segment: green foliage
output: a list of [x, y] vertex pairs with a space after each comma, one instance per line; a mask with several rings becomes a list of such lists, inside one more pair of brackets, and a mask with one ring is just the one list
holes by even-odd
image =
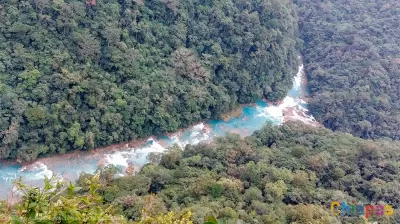
[[[218, 118], [224, 113], [236, 107], [238, 103], [249, 103], [265, 96], [271, 100], [282, 99], [291, 85], [291, 75], [297, 63], [295, 46], [296, 42], [297, 20], [292, 3], [272, 0], [260, 1], [204, 1], [200, 0], [186, 1], [169, 0], [155, 1], [94, 1], [95, 5], [87, 4], [82, 0], [59, 1], [37, 0], [20, 1], [6, 0], [0, 3], [0, 132], [6, 131], [13, 123], [19, 127], [12, 136], [0, 136], [1, 159], [33, 160], [39, 156], [54, 153], [63, 153], [77, 149], [85, 150], [166, 132], [173, 132], [205, 119]], [[52, 150], [40, 150], [37, 145], [43, 145]]]
[[304, 42], [303, 52], [305, 67], [309, 78], [308, 84], [311, 94], [310, 109], [317, 120], [331, 129], [350, 133], [363, 138], [374, 138], [386, 137], [399, 140], [400, 136], [399, 128], [400, 122], [400, 83], [398, 78], [400, 74], [400, 51], [398, 18], [400, 2], [396, 0], [329, 0], [325, 1], [303, 0], [296, 0], [299, 10], [300, 23], [299, 24], [301, 37]]
[[35, 69], [31, 71], [24, 71], [18, 75], [19, 78], [22, 82], [22, 86], [20, 86], [24, 89], [32, 89], [37, 82], [37, 80], [40, 76], [40, 72], [36, 69]]
[[166, 215], [162, 208], [161, 211], [159, 206], [163, 204], [159, 204], [160, 201], [153, 195], [149, 195], [145, 197], [145, 203], [143, 207], [141, 216], [140, 221], [132, 223], [137, 224], [192, 224], [192, 213], [188, 210], [184, 210], [180, 213], [169, 211]]
[[337, 220], [329, 214], [328, 210], [323, 208], [323, 207], [315, 205], [295, 205], [297, 206], [290, 207], [290, 209], [289, 222], [295, 224], [305, 223], [322, 224], [333, 224], [337, 223]]
[[25, 115], [26, 118], [28, 122], [28, 125], [35, 127], [39, 127], [46, 123], [46, 115], [43, 107], [37, 106], [34, 107], [26, 110]]
[[266, 200], [270, 201], [272, 202], [276, 200], [278, 201], [282, 201], [288, 189], [284, 181], [280, 180], [277, 181], [272, 183], [270, 182], [266, 184], [265, 189], [264, 191], [266, 196]]
[[227, 222], [227, 220], [223, 218], [221, 219], [217, 219], [213, 216], [208, 216], [204, 218], [204, 223], [202, 224], [240, 224], [241, 222], [242, 221], [234, 220], [228, 220]]
[[205, 216], [204, 223], [205, 224], [218, 224], [218, 223], [217, 219], [213, 216], [207, 216], [206, 218]]
[[191, 214], [189, 210], [187, 213], [181, 214], [177, 214], [173, 212], [169, 212], [168, 214], [165, 214], [154, 217], [147, 217], [142, 220], [143, 221], [135, 222], [135, 224], [190, 224], [194, 223], [191, 220]]
[[[217, 139], [213, 144], [189, 146], [183, 151], [168, 150], [161, 160], [175, 162], [162, 164], [147, 164], [134, 176], [114, 177], [120, 170], [112, 166], [99, 168], [96, 175], [82, 174], [77, 182], [77, 186], [56, 184], [47, 179], [44, 189], [30, 188], [17, 182], [17, 187], [25, 192], [22, 202], [14, 208], [6, 204], [0, 204], [0, 219], [9, 223], [17, 219], [24, 223], [42, 223], [35, 220], [65, 220], [58, 223], [74, 223], [66, 220], [80, 220], [75, 223], [96, 223], [101, 219], [105, 223], [123, 223], [122, 215], [130, 223], [169, 223], [214, 223], [221, 224], [260, 223], [264, 224], [287, 223], [367, 223], [366, 218], [333, 216], [330, 211], [330, 203], [334, 201], [355, 201], [359, 204], [369, 204], [374, 201], [380, 204], [391, 204], [395, 210], [394, 216], [380, 217], [370, 217], [367, 222], [390, 223], [399, 223], [400, 217], [396, 212], [400, 205], [400, 173], [400, 142], [363, 140], [344, 133], [333, 132], [323, 128], [313, 128], [300, 123], [290, 123], [274, 127], [268, 125], [263, 129], [244, 139], [236, 135], [230, 135]], [[293, 150], [301, 148], [305, 153], [292, 155]], [[267, 146], [270, 142], [274, 142], [272, 147]], [[164, 164], [174, 164], [166, 168]], [[180, 156], [175, 157], [177, 151]]]
[[16, 191], [23, 193], [22, 200], [14, 208], [10, 207], [4, 207], [0, 217], [3, 223], [23, 223], [27, 224], [34, 223], [38, 224], [63, 223], [126, 223], [126, 220], [120, 216], [116, 216], [112, 214], [112, 206], [103, 207], [102, 203], [102, 199], [97, 192], [99, 186], [99, 175], [95, 175], [92, 179], [85, 179], [87, 186], [86, 193], [77, 195], [76, 193], [79, 189], [72, 184], [66, 185], [53, 179], [45, 179], [45, 184], [43, 189], [29, 187], [23, 184], [21, 179], [15, 183]]
[[[337, 223], [362, 223], [358, 217], [335, 217], [330, 214], [330, 202], [335, 201], [356, 201], [362, 204], [368, 204], [374, 201], [383, 204], [390, 204], [396, 209], [400, 206], [399, 195], [399, 178], [400, 142], [363, 140], [344, 133], [336, 133], [323, 128], [312, 128], [299, 123], [290, 123], [277, 127], [268, 125], [245, 140], [234, 134], [217, 139], [212, 144], [206, 145], [186, 146], [184, 151], [172, 149], [163, 154], [161, 161], [173, 161], [173, 163], [151, 164], [145, 166], [135, 177], [124, 177], [113, 180], [101, 191], [104, 198], [113, 193], [113, 200], [106, 200], [121, 210], [120, 214], [138, 222], [149, 193], [155, 193], [154, 213], [152, 217], [163, 214], [167, 211], [181, 212], [185, 209], [191, 210], [193, 223], [214, 222], [215, 220], [203, 220], [208, 216], [213, 215], [218, 223]], [[397, 215], [388, 217], [371, 217], [369, 222], [397, 223], [400, 219]], [[165, 209], [164, 213], [156, 213]], [[178, 152], [179, 156], [174, 156]]]
[[209, 191], [211, 196], [215, 198], [217, 198], [221, 196], [223, 191], [223, 187], [222, 185], [217, 183], [218, 184], [214, 184], [210, 186]]

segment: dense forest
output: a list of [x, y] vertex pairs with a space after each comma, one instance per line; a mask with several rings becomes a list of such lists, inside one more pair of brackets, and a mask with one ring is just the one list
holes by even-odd
[[[175, 222], [150, 222], [158, 218], [162, 220], [175, 219], [190, 219], [195, 223], [203, 223], [204, 217], [211, 215], [235, 223], [240, 220], [244, 223], [298, 223], [326, 224], [341, 223], [363, 224], [378, 221], [383, 224], [400, 222], [398, 210], [400, 201], [400, 142], [364, 140], [345, 133], [333, 132], [324, 128], [315, 128], [298, 123], [291, 123], [280, 126], [266, 125], [263, 129], [244, 139], [236, 135], [230, 135], [218, 139], [210, 145], [187, 146], [183, 151], [178, 147], [173, 147], [152, 163], [144, 166], [142, 170], [133, 176], [128, 175], [114, 179], [114, 175], [121, 171], [116, 167], [100, 167], [96, 175], [82, 174], [75, 187], [69, 185], [67, 193], [56, 195], [58, 191], [50, 191], [51, 187], [46, 190], [52, 192], [53, 196], [43, 197], [51, 193], [32, 194], [20, 205], [20, 211], [28, 211], [30, 202], [35, 201], [34, 208], [41, 207], [30, 214], [32, 219], [48, 215], [59, 220], [75, 217], [84, 211], [78, 211], [76, 207], [67, 208], [75, 203], [66, 202], [81, 200], [71, 195], [75, 192], [83, 198], [89, 198], [77, 204], [106, 220], [121, 218], [128, 222], [139, 223], [160, 223], [171, 224]], [[330, 211], [330, 206], [333, 201], [348, 202], [349, 205], [353, 201], [357, 204], [365, 205], [372, 204], [391, 205], [395, 210], [393, 215], [371, 216], [366, 220], [364, 215], [348, 217], [342, 216], [333, 216]], [[13, 214], [23, 219], [26, 215], [18, 216], [15, 210], [0, 206], [3, 220]], [[103, 202], [89, 200], [91, 194]], [[93, 205], [97, 210], [87, 208], [83, 205]], [[53, 203], [47, 203], [49, 199], [57, 198]], [[45, 200], [44, 205], [39, 204]]]
[[257, 0], [190, 0], [186, 1], [170, 0], [101, 0], [20, 0], [5, 0], [0, 2], [0, 159], [17, 159], [21, 161], [29, 161], [43, 155], [61, 153], [76, 149], [89, 149], [160, 133], [171, 132], [204, 119], [217, 118], [223, 113], [233, 109], [239, 103], [248, 103], [262, 97], [272, 100], [282, 99], [290, 87], [293, 71], [297, 63], [296, 43], [297, 31], [297, 18], [291, 0], [266, 0], [261, 2]]
[[385, 137], [400, 140], [400, 1], [396, 0], [326, 0], [322, 1], [306, 0], [295, 0], [299, 8], [299, 29], [304, 42], [303, 53], [305, 65], [309, 79], [309, 86], [312, 99], [310, 103], [310, 108], [314, 116], [327, 127], [332, 129], [351, 133], [364, 138], [374, 138]]
[[[187, 145], [184, 150], [175, 145], [162, 154], [150, 154], [151, 162], [138, 171], [121, 174], [121, 168], [113, 166], [99, 167], [96, 174], [82, 173], [75, 184], [46, 179], [42, 189], [25, 186], [21, 180], [15, 182], [15, 193], [23, 195], [22, 200], [13, 205], [0, 201], [0, 219], [2, 223], [125, 223], [139, 224], [206, 223], [225, 223], [364, 224], [373, 222], [386, 223], [400, 223], [400, 141], [400, 116], [400, 2], [396, 0], [237, 0], [78, 0], [2, 0], [0, 4], [0, 158], [27, 161], [50, 154], [62, 154], [72, 150], [85, 150], [157, 134], [174, 131], [205, 119], [217, 118], [243, 103], [248, 103], [264, 97], [269, 100], [278, 100], [284, 97], [291, 86], [293, 71], [298, 63], [296, 49], [301, 48], [309, 80], [310, 110], [319, 121], [332, 130], [291, 122], [278, 126], [268, 125], [245, 139], [231, 133], [208, 144]], [[333, 201], [365, 205], [388, 205], [389, 209], [379, 216], [374, 213], [367, 220], [365, 214], [351, 216], [333, 215], [330, 210]], [[300, 35], [303, 41], [297, 41], [298, 7]]]

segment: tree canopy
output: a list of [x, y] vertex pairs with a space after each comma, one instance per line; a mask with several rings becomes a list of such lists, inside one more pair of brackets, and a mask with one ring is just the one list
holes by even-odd
[[[365, 216], [333, 216], [330, 210], [331, 202], [338, 201], [364, 205], [373, 204], [390, 205], [396, 210], [392, 216], [374, 216], [368, 218], [368, 222], [391, 223], [398, 223], [400, 218], [396, 211], [400, 205], [399, 176], [400, 142], [381, 140], [377, 141], [360, 139], [344, 133], [338, 133], [322, 128], [309, 127], [299, 123], [290, 123], [278, 127], [269, 125], [244, 140], [237, 135], [229, 135], [208, 145], [187, 146], [183, 151], [177, 147], [173, 147], [163, 155], [160, 164], [147, 164], [135, 175], [122, 177], [104, 182], [100, 191], [107, 205], [112, 204], [118, 213], [131, 221], [140, 221], [143, 207], [149, 205], [147, 197], [152, 196], [151, 209], [147, 209], [152, 216], [163, 215], [170, 211], [181, 213], [187, 209], [191, 211], [193, 223], [202, 223], [205, 217], [212, 215], [229, 223], [238, 223], [234, 220], [240, 220], [244, 223], [322, 223], [367, 223]], [[85, 174], [81, 178], [87, 178], [91, 175]]]
[[[333, 132], [327, 129], [310, 127], [299, 123], [290, 123], [278, 127], [269, 125], [244, 140], [237, 135], [228, 135], [208, 145], [186, 146], [185, 150], [173, 147], [163, 154], [160, 164], [152, 163], [144, 166], [136, 175], [128, 174], [122, 177], [112, 178], [121, 171], [112, 166], [100, 168], [95, 175], [82, 173], [75, 185], [53, 185], [42, 190], [28, 188], [23, 201], [13, 207], [0, 206], [0, 219], [9, 218], [20, 219], [36, 217], [50, 217], [68, 221], [78, 218], [86, 218], [85, 214], [93, 214], [89, 217], [109, 223], [113, 221], [141, 224], [209, 223], [260, 223], [264, 224], [291, 223], [335, 224], [340, 223], [363, 224], [376, 222], [381, 223], [399, 223], [400, 187], [400, 143], [386, 140], [364, 140], [345, 133]], [[371, 204], [390, 205], [395, 211], [393, 215], [380, 216], [375, 214], [367, 219], [365, 215], [335, 216], [330, 212], [330, 205], [335, 201], [366, 205]]]
[[310, 109], [315, 117], [327, 127], [332, 129], [351, 133], [364, 138], [374, 138], [385, 137], [400, 140], [400, 26], [399, 22], [400, 2], [396, 0], [328, 0], [324, 1], [302, 0], [296, 0], [299, 10], [300, 23], [299, 28], [304, 45], [302, 49], [306, 71], [309, 78], [308, 84], [311, 94]]
[[235, 107], [240, 103], [250, 103], [263, 96], [271, 100], [283, 98], [291, 84], [291, 76], [296, 63], [296, 43], [297, 21], [293, 5], [290, 1], [228, 1], [224, 0], [206, 1], [195, 0], [185, 1], [171, 0], [131, 1], [33, 0], [15, 1], [8, 0], [0, 2], [0, 159], [16, 159], [28, 161], [42, 155], [61, 153], [76, 149], [88, 149], [166, 132], [172, 132], [204, 119], [216, 118]]

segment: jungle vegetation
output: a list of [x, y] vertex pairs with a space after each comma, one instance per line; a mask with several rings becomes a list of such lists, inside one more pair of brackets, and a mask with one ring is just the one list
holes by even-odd
[[[49, 214], [59, 218], [73, 205], [88, 206], [87, 210], [108, 221], [122, 217], [127, 223], [159, 223], [172, 224], [172, 222], [158, 222], [153, 220], [190, 220], [194, 223], [203, 223], [205, 217], [213, 216], [231, 223], [259, 223], [266, 224], [291, 223], [334, 224], [339, 223], [362, 224], [377, 222], [382, 223], [399, 223], [400, 189], [400, 143], [387, 140], [366, 140], [354, 137], [346, 133], [334, 132], [324, 128], [315, 128], [299, 123], [290, 123], [280, 126], [266, 125], [263, 129], [244, 139], [234, 134], [219, 138], [214, 143], [207, 145], [186, 146], [185, 151], [175, 146], [161, 155], [160, 159], [145, 166], [135, 175], [113, 178], [122, 171], [117, 167], [100, 167], [96, 175], [82, 173], [75, 187], [68, 185], [66, 192], [53, 198], [56, 213], [52, 210], [46, 213], [48, 207], [42, 207], [41, 214]], [[366, 220], [365, 216], [333, 216], [330, 211], [330, 206], [333, 201], [342, 201], [365, 205], [371, 204], [392, 205], [395, 214], [384, 216], [373, 216]], [[26, 215], [31, 213], [17, 213], [11, 207], [6, 214]], [[30, 208], [25, 201], [20, 206], [26, 209]], [[79, 211], [66, 214], [79, 217]], [[90, 200], [96, 197], [96, 203]], [[70, 209], [75, 211], [76, 207]]]
[[[296, 6], [289, 0], [118, 0], [2, 0], [0, 6], [0, 158], [27, 161], [50, 154], [62, 154], [75, 149], [84, 150], [176, 130], [204, 119], [218, 118], [241, 103], [248, 103], [263, 97], [273, 101], [283, 98], [290, 87], [293, 70], [298, 63], [296, 49], [301, 48], [309, 80], [311, 111], [319, 121], [332, 130], [307, 126], [299, 123], [289, 123], [278, 126], [266, 125], [263, 129], [244, 139], [232, 134], [217, 139], [211, 144], [189, 145], [183, 150], [176, 146], [159, 155], [152, 155], [153, 160], [134, 175], [115, 176], [123, 171], [118, 167], [99, 167], [97, 174], [82, 174], [74, 185], [46, 179], [44, 189], [28, 187], [17, 180], [16, 189], [23, 195], [22, 201], [14, 205], [0, 202], [0, 220], [4, 223], [192, 223], [215, 222], [214, 217], [233, 223], [311, 223], [319, 224], [340, 223], [363, 224], [376, 221], [380, 223], [400, 223], [400, 217], [397, 211], [400, 205], [400, 143], [393, 140], [400, 140], [400, 35], [399, 25], [400, 3], [394, 0], [294, 0]], [[329, 205], [334, 201], [389, 205], [396, 209], [393, 216], [353, 217], [332, 216]], [[297, 22], [296, 7], [298, 8], [301, 42], [297, 38]]]
[[350, 133], [363, 138], [376, 138], [385, 137], [400, 140], [400, 19], [400, 2], [396, 0], [326, 0], [322, 1], [304, 0], [295, 0], [299, 10], [299, 29], [304, 45], [302, 49], [306, 71], [309, 79], [308, 85], [311, 93], [310, 108], [316, 119], [332, 130], [337, 130]]
[[156, 134], [175, 131], [205, 119], [218, 118], [223, 113], [237, 107], [239, 103], [249, 103], [263, 97], [272, 100], [283, 99], [291, 85], [293, 70], [298, 65], [296, 48], [297, 18], [291, 1], [269, 0], [263, 1], [233, 0], [145, 0], [87, 0], [5, 0], [0, 2], [0, 159], [16, 159], [20, 161], [29, 161], [48, 154], [62, 154], [72, 150], [86, 150]]

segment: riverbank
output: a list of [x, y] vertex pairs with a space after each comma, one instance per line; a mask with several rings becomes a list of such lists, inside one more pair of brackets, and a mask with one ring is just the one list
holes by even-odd
[[[6, 160], [0, 160], [1, 166], [5, 166], [22, 165], [23, 169], [28, 169], [38, 163], [45, 163], [57, 161], [67, 161], [72, 159], [79, 158], [87, 156], [92, 156], [101, 155], [105, 153], [112, 153], [142, 146], [147, 143], [149, 139], [153, 139], [160, 140], [160, 144], [163, 146], [168, 146], [163, 140], [156, 136], [152, 135], [144, 138], [136, 139], [126, 142], [118, 143], [107, 146], [101, 147], [96, 148], [88, 150], [76, 150], [70, 151], [64, 154], [53, 154], [30, 161]], [[241, 116], [243, 112], [243, 108], [248, 107], [253, 107], [257, 105], [254, 102], [249, 104], [241, 104], [234, 109], [221, 115], [221, 120], [226, 122], [232, 119], [237, 118]], [[204, 122], [207, 121], [202, 121], [191, 125], [185, 128], [180, 128], [175, 132], [162, 134], [161, 136], [165, 136], [171, 138], [175, 136], [180, 133], [182, 133], [189, 129], [191, 129], [201, 124], [204, 124], [203, 131], [206, 132], [210, 132], [210, 126]], [[272, 104], [279, 104], [280, 101], [278, 101]]]
[[234, 109], [233, 110], [222, 114], [221, 116], [221, 120], [225, 121], [229, 121], [231, 119], [240, 117], [242, 113], [243, 109], [243, 107], [246, 105], [240, 105]]
[[4, 199], [9, 195], [12, 185], [12, 181], [22, 176], [24, 182], [28, 182], [33, 186], [41, 186], [44, 177], [50, 177], [54, 175], [61, 179], [72, 181], [76, 180], [81, 172], [90, 173], [94, 173], [99, 165], [113, 165], [121, 168], [126, 174], [131, 175], [135, 172], [139, 171], [142, 166], [149, 162], [148, 156], [152, 153], [158, 154], [163, 152], [175, 144], [183, 148], [189, 144], [195, 145], [201, 143], [209, 143], [216, 137], [225, 136], [226, 133], [236, 133], [243, 137], [251, 135], [255, 131], [259, 130], [268, 122], [278, 125], [288, 121], [299, 120], [313, 125], [313, 117], [308, 115], [306, 107], [306, 102], [302, 100], [305, 86], [301, 80], [305, 77], [303, 71], [303, 66], [300, 66], [298, 72], [294, 78], [293, 86], [286, 97], [281, 101], [273, 102], [268, 102], [264, 99], [260, 99], [253, 104], [240, 105], [235, 109], [224, 115], [224, 120], [214, 120], [204, 121], [186, 128], [179, 129], [177, 132], [143, 138], [86, 151], [75, 151], [62, 155], [54, 155], [21, 164], [8, 161], [4, 162], [0, 161], [2, 165], [0, 169], [0, 178], [2, 185], [2, 189], [0, 189], [0, 197]]

